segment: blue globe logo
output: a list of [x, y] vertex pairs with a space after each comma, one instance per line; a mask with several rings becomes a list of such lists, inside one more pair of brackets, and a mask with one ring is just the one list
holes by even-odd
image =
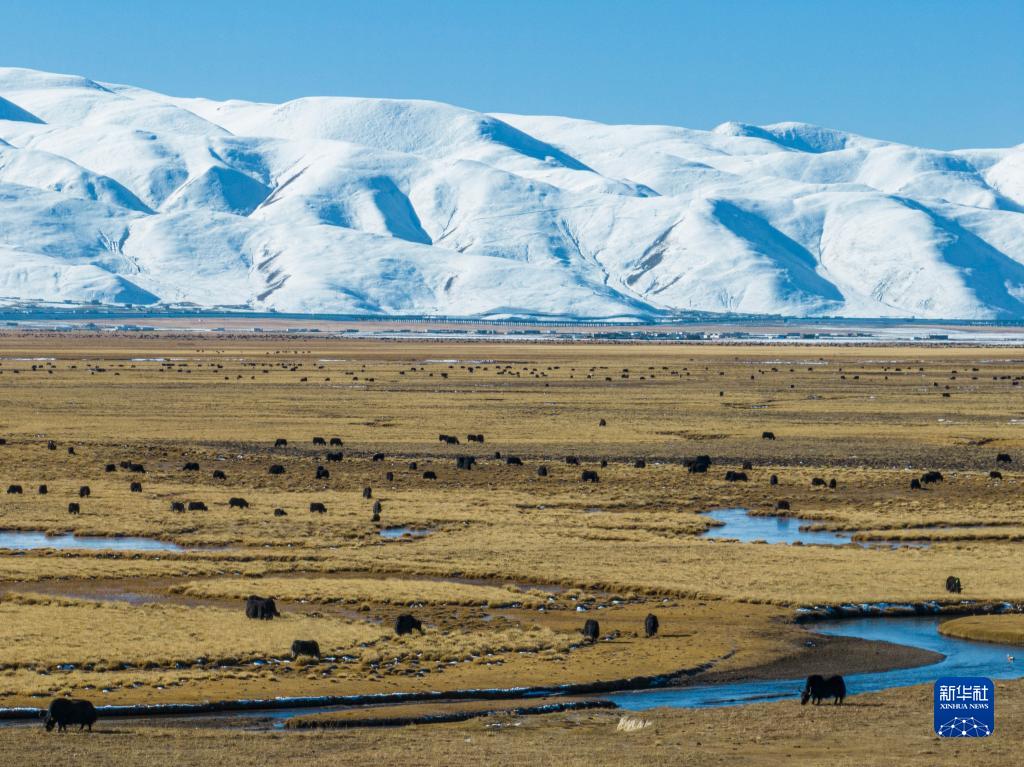
[[938, 734], [942, 737], [985, 737], [991, 734], [991, 730], [989, 726], [973, 717], [955, 717], [940, 725], [938, 729]]

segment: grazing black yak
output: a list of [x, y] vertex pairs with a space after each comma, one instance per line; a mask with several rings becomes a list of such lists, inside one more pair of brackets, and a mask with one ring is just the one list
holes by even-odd
[[941, 472], [937, 471], [929, 471], [922, 475], [921, 480], [922, 484], [927, 484], [944, 481], [944, 478]]
[[57, 448], [56, 442], [52, 440], [50, 440], [47, 444], [47, 448], [50, 450], [56, 450]]
[[52, 731], [56, 726], [59, 733], [65, 731], [68, 725], [79, 725], [79, 732], [88, 727], [90, 733], [92, 725], [97, 721], [97, 713], [93, 704], [85, 700], [60, 698], [52, 701], [48, 708], [43, 714], [43, 719], [46, 731]]
[[597, 472], [593, 470], [584, 470], [581, 475], [581, 481], [585, 482], [598, 483], [599, 481], [599, 476]]
[[607, 425], [606, 420], [603, 418], [599, 420], [599, 427], [604, 427]]
[[422, 477], [423, 479], [432, 480], [436, 480], [437, 476], [435, 472], [430, 470], [423, 472]]
[[916, 478], [911, 480], [910, 487], [911, 490], [922, 490], [922, 485], [920, 480]]
[[244, 509], [249, 507], [249, 503], [243, 498], [237, 497], [233, 497], [229, 499], [229, 508], [237, 508]]
[[284, 466], [275, 464], [269, 467], [268, 473], [272, 475], [280, 475], [285, 473], [285, 469]]
[[741, 468], [745, 470], [752, 470], [752, 462], [748, 461], [744, 461]]
[[410, 614], [400, 614], [396, 619], [394, 628], [396, 635], [400, 636], [411, 633], [416, 630], [423, 634], [425, 633], [422, 626], [422, 622]]
[[476, 458], [472, 456], [458, 456], [456, 461], [457, 469], [464, 470], [471, 470], [473, 466], [476, 462]]
[[581, 631], [586, 641], [591, 642], [596, 642], [598, 639], [600, 634], [600, 630], [598, 621], [594, 619], [587, 619]]
[[646, 468], [646, 461], [643, 459], [636, 459], [633, 464], [634, 468]]
[[79, 490], [79, 494], [80, 498], [90, 497], [91, 493], [89, 486], [81, 486]]
[[43, 495], [47, 494], [48, 492], [48, 488], [46, 484], [41, 484], [38, 488], [38, 494]]
[[185, 512], [185, 504], [180, 501], [171, 501], [171, 508], [172, 512]]
[[647, 615], [645, 619], [645, 636], [648, 638], [654, 637], [658, 633], [659, 627], [659, 621], [656, 615], [652, 614]]
[[790, 510], [791, 506], [789, 500], [778, 500], [774, 509], [779, 510]]
[[326, 508], [324, 503], [320, 502], [311, 502], [309, 506], [309, 511], [312, 513], [326, 513]]
[[382, 510], [382, 506], [381, 501], [377, 500], [374, 504], [372, 510], [372, 521], [379, 521]]
[[7, 488], [7, 494], [22, 494], [23, 491], [21, 485], [13, 484]]
[[106, 464], [105, 468], [105, 472], [116, 472], [116, 468], [117, 468], [115, 464]]
[[1002, 475], [1000, 471], [990, 471], [989, 476], [989, 478], [994, 479], [1002, 479]]
[[700, 455], [693, 459], [688, 459], [684, 461], [684, 465], [688, 468], [689, 473], [706, 473], [712, 462], [710, 456], [706, 455]]
[[816, 477], [811, 479], [811, 486], [814, 487], [822, 486], [826, 486], [826, 483], [824, 479], [819, 477]]
[[384, 461], [385, 457], [384, 453], [375, 453], [372, 457], [372, 461], [379, 462]]
[[829, 481], [828, 487], [833, 490], [837, 489], [837, 481], [835, 478], [831, 478]]
[[322, 437], [312, 437], [312, 445], [320, 445], [324, 446], [327, 444], [325, 439]]
[[184, 464], [182, 471], [199, 471], [200, 467], [199, 463], [195, 462], [188, 462]]
[[130, 492], [142, 492], [143, 488], [141, 482], [130, 482]]
[[607, 468], [608, 464], [608, 463], [607, 459], [602, 459], [599, 464], [601, 468]]
[[330, 478], [330, 472], [325, 467], [321, 466], [317, 466], [315, 478], [318, 480]]
[[996, 458], [996, 462], [1011, 463], [1012, 459], [1010, 455], [1005, 453], [999, 453]]
[[961, 583], [959, 578], [954, 576], [949, 576], [946, 580], [945, 587], [947, 592], [954, 593], [961, 593], [962, 589]]
[[363, 498], [368, 499], [372, 498], [372, 488], [368, 486], [363, 488], [362, 495]]
[[274, 447], [286, 447], [288, 444], [287, 439], [281, 438], [277, 438], [274, 443]]
[[812, 675], [807, 678], [806, 684], [801, 696], [801, 705], [805, 704], [810, 700], [817, 705], [824, 699], [835, 698], [834, 704], [841, 704], [846, 695], [846, 686], [842, 677], [837, 674], [826, 679], [820, 675]]
[[580, 461], [578, 457], [574, 456], [567, 456], [563, 459], [567, 465], [579, 465]]
[[314, 640], [294, 640], [291, 646], [291, 651], [293, 659], [297, 659], [299, 655], [305, 655], [315, 657], [319, 659], [321, 655], [320, 649], [318, 643]]
[[508, 456], [506, 459], [506, 465], [514, 465], [519, 466], [523, 465], [521, 459], [515, 456]]
[[330, 446], [342, 446], [343, 444], [342, 440], [338, 437], [332, 437], [329, 441]]
[[408, 468], [413, 471], [417, 470], [418, 466], [417, 462], [413, 461], [408, 464]]
[[778, 484], [778, 479], [777, 475], [773, 474], [772, 473], [769, 480], [769, 484], [772, 486], [777, 486]]
[[200, 501], [188, 501], [188, 511], [209, 511], [205, 503]]
[[538, 467], [537, 472], [538, 477], [548, 477], [548, 468], [543, 465]]
[[767, 440], [775, 440], [775, 436], [773, 432], [769, 431], [762, 431], [762, 439]]
[[273, 598], [264, 598], [257, 596], [249, 596], [246, 601], [245, 612], [248, 619], [270, 620], [280, 616]]
[[281, 508], [275, 508], [273, 513], [275, 517], [282, 517], [287, 516], [287, 512]]
[[326, 460], [329, 462], [341, 462], [343, 458], [343, 452], [328, 452], [326, 455]]
[[389, 471], [390, 472], [386, 472], [385, 476], [385, 480], [389, 482], [394, 481], [394, 473]]
[[215, 479], [226, 480], [226, 475], [223, 470], [214, 470], [212, 474], [212, 478]]
[[125, 468], [129, 471], [135, 473], [147, 473], [143, 465], [138, 463], [134, 463], [128, 462]]
[[745, 472], [739, 472], [730, 470], [726, 472], [724, 479], [731, 482], [740, 481], [748, 481], [748, 477]]
[[68, 514], [80, 514], [80, 504], [76, 502], [69, 502], [68, 507]]

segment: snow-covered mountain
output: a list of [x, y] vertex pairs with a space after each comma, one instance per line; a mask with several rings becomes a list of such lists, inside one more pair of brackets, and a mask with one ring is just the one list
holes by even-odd
[[756, 126], [729, 122], [707, 132], [667, 126], [609, 125], [567, 118], [484, 114], [435, 102], [350, 98], [303, 98], [280, 105], [181, 98], [74, 76], [0, 68], [0, 298], [138, 304], [177, 303], [297, 312], [468, 316], [547, 315], [597, 318], [658, 316], [686, 311], [945, 318], [1024, 318], [1024, 146], [945, 152], [907, 146], [799, 123]]

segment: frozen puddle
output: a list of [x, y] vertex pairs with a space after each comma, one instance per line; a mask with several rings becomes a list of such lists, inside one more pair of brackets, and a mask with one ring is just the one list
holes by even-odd
[[125, 537], [81, 536], [70, 533], [55, 535], [48, 535], [40, 531], [26, 531], [0, 530], [0, 548], [24, 550], [37, 549], [78, 549], [144, 551], [160, 550], [165, 551], [185, 551], [189, 549], [174, 543], [155, 539], [139, 537]]
[[434, 530], [428, 529], [405, 527], [392, 527], [379, 530], [380, 537], [387, 539], [398, 539], [406, 537], [415, 538], [424, 537], [431, 534]]

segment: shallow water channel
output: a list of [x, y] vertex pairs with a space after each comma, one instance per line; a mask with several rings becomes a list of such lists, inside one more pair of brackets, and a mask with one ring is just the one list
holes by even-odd
[[415, 538], [424, 537], [431, 534], [433, 530], [423, 528], [399, 527], [382, 528], [379, 532], [380, 537], [387, 539]]
[[[934, 617], [899, 617], [895, 618], [872, 618], [823, 621], [815, 624], [814, 630], [824, 634], [887, 642], [916, 647], [941, 653], [946, 656], [941, 662], [919, 667], [844, 676], [849, 695], [933, 682], [943, 676], [985, 676], [998, 679], [1012, 679], [1024, 677], [1024, 651], [1019, 647], [951, 638], [938, 634], [939, 619]], [[710, 707], [731, 706], [798, 697], [804, 683], [803, 679], [740, 682], [682, 688], [668, 688], [611, 694], [606, 697], [625, 709], [640, 710], [656, 707]], [[1014, 662], [1008, 660], [1008, 655], [1023, 656]]]
[[38, 531], [0, 530], [0, 548], [21, 550], [38, 549], [74, 549], [136, 551], [186, 551], [190, 549], [171, 542], [150, 538], [121, 536], [117, 537], [95, 536], [80, 536], [70, 533], [51, 535]]
[[753, 516], [744, 508], [729, 508], [709, 511], [703, 514], [722, 523], [704, 532], [701, 537], [737, 540], [741, 542], [763, 541], [767, 543], [843, 545], [853, 542], [867, 548], [906, 546], [925, 547], [929, 544], [924, 541], [887, 541], [883, 540], [861, 541], [852, 542], [852, 533], [819, 530], [815, 531], [803, 529], [816, 523], [812, 520], [782, 516]]

